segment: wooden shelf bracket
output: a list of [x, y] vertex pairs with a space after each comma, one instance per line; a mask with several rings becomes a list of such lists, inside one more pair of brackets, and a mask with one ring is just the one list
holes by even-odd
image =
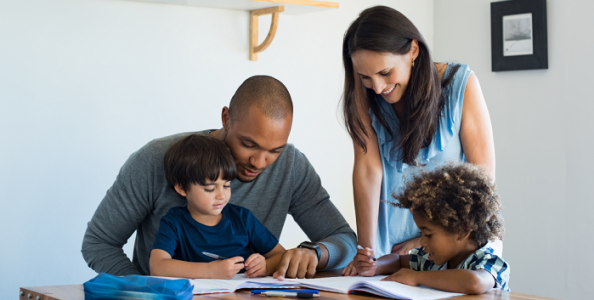
[[[252, 10], [250, 12], [250, 35], [249, 56], [249, 60], [253, 61], [257, 61], [257, 53], [264, 51], [271, 43], [275, 36], [277, 30], [279, 19], [279, 13], [284, 11], [284, 6], [276, 6], [267, 8]], [[259, 45], [257, 45], [258, 41], [258, 17], [267, 14], [272, 14], [272, 19], [270, 29], [267, 36], [263, 42]]]

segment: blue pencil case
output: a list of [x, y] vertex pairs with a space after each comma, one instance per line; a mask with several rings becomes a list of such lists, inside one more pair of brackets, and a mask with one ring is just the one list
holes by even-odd
[[104, 273], [101, 273], [94, 278], [88, 281], [83, 284], [84, 288], [85, 300], [114, 299], [139, 299], [162, 300], [181, 300], [192, 299], [193, 295], [193, 287], [187, 279], [177, 279], [173, 280], [139, 275], [131, 275], [120, 277]]

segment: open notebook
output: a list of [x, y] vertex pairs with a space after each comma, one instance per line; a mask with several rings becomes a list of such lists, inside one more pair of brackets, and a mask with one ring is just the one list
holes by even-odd
[[380, 281], [384, 276], [363, 277], [358, 276], [354, 277], [334, 277], [310, 279], [291, 279], [290, 281], [297, 282], [303, 287], [317, 289], [332, 292], [347, 294], [355, 292], [365, 292], [388, 298], [401, 299], [427, 300], [434, 299], [440, 299], [463, 295], [459, 293], [446, 292], [422, 286], [411, 286], [391, 281]]
[[[283, 289], [300, 288], [300, 284], [296, 282], [284, 281], [279, 281], [272, 277], [250, 278], [247, 277], [243, 274], [239, 274], [229, 280], [217, 279], [189, 279], [190, 284], [194, 286], [193, 290], [193, 294], [227, 293], [234, 292], [239, 289]], [[174, 279], [178, 279], [180, 278], [166, 277], [161, 278]]]
[[194, 287], [193, 294], [224, 293], [234, 292], [239, 289], [276, 289], [307, 288], [346, 294], [354, 292], [365, 292], [389, 298], [400, 299], [411, 299], [420, 300], [441, 299], [462, 295], [464, 294], [440, 291], [426, 287], [420, 287], [410, 286], [390, 281], [379, 281], [386, 276], [362, 277], [334, 277], [310, 279], [286, 279], [283, 281], [279, 281], [271, 277], [255, 278], [247, 278], [244, 274], [240, 274], [229, 280], [203, 279], [191, 279], [190, 282]]

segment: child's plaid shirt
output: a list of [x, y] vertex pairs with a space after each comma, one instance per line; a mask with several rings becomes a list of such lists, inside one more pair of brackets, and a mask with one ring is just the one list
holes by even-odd
[[[479, 270], [483, 269], [489, 272], [494, 278], [496, 282], [496, 288], [506, 291], [510, 291], [508, 284], [510, 276], [510, 268], [508, 263], [498, 256], [494, 254], [494, 250], [486, 244], [466, 258], [463, 262], [458, 265], [455, 269]], [[417, 271], [423, 271], [446, 270], [448, 263], [441, 265], [437, 265], [432, 261], [428, 259], [428, 253], [424, 252], [424, 247], [423, 247], [410, 250], [410, 269]]]

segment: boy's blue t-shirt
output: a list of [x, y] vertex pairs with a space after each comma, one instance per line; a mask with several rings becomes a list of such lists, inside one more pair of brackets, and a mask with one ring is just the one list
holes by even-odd
[[279, 243], [276, 238], [248, 209], [228, 203], [223, 209], [221, 222], [214, 226], [208, 226], [200, 223], [193, 219], [187, 207], [174, 207], [161, 219], [159, 228], [152, 249], [160, 249], [169, 253], [173, 259], [191, 262], [210, 262], [216, 260], [202, 254], [203, 250], [227, 258], [242, 256], [245, 260], [253, 253], [265, 254], [271, 251]]

